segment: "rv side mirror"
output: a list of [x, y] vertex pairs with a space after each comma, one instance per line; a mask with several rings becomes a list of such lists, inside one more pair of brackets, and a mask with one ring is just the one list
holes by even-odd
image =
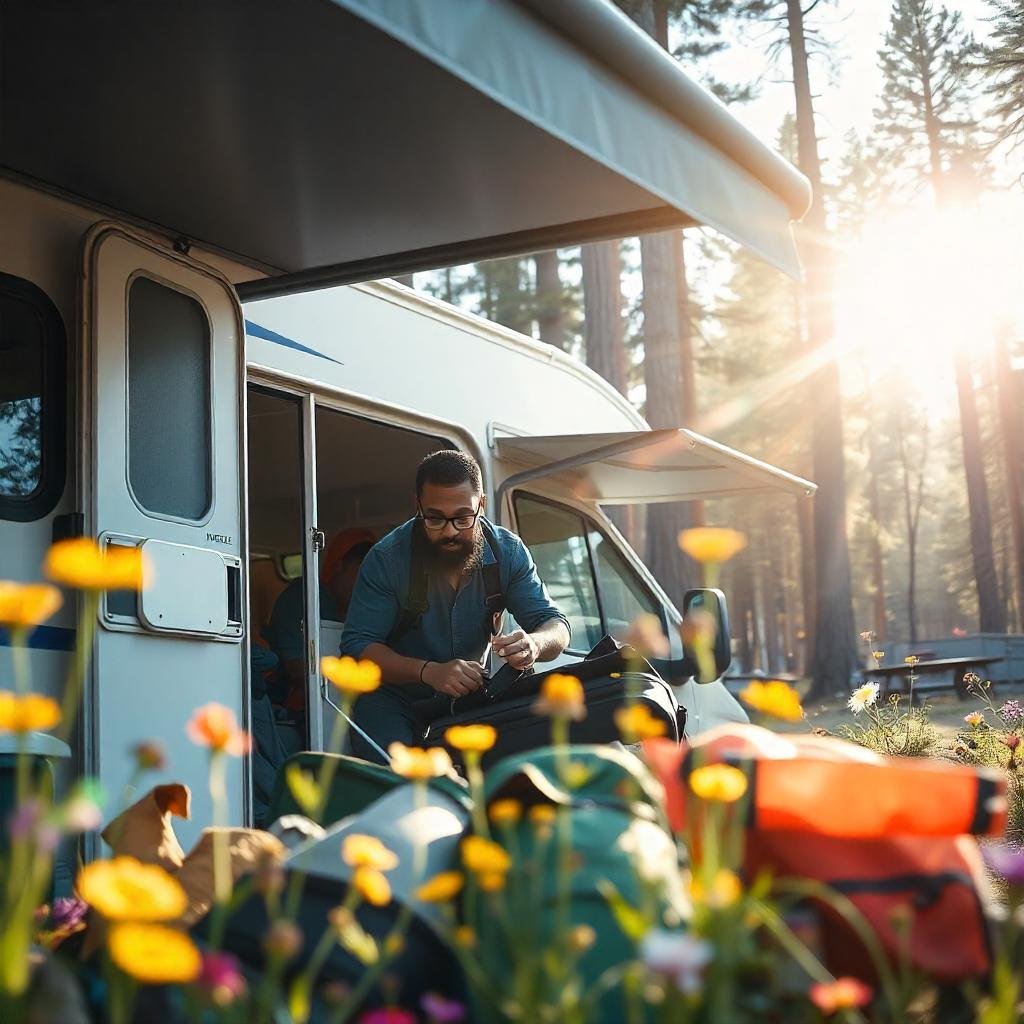
[[687, 591], [684, 596], [682, 612], [683, 618], [682, 632], [684, 645], [684, 669], [687, 675], [691, 675], [699, 682], [710, 682], [721, 677], [728, 669], [732, 661], [730, 625], [726, 597], [719, 589], [702, 588]]

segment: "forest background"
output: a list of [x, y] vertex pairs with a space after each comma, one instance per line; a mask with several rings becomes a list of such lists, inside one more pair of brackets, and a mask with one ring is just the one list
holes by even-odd
[[679, 530], [702, 522], [745, 531], [750, 544], [724, 574], [742, 670], [807, 675], [817, 696], [845, 689], [864, 654], [856, 636], [869, 629], [880, 644], [1024, 630], [1024, 526], [1020, 496], [1024, 371], [1024, 146], [1019, 146], [1024, 105], [1024, 1], [966, 0], [947, 6], [919, 0], [669, 0], [616, 0], [623, 11], [811, 179], [816, 201], [796, 233], [806, 277], [797, 283], [710, 230], [675, 231], [419, 274], [402, 281], [573, 354], [618, 388], [654, 427], [686, 426], [818, 483], [814, 502], [775, 496], [609, 510], [611, 516], [676, 602], [699, 575], [675, 545]]

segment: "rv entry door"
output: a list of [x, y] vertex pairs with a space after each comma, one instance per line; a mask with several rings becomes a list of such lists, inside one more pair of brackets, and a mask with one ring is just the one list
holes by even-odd
[[[142, 594], [110, 592], [101, 603], [91, 679], [83, 702], [83, 753], [86, 769], [100, 778], [112, 813], [132, 772], [132, 745], [152, 737], [166, 747], [169, 778], [188, 784], [193, 792], [193, 820], [181, 830], [193, 835], [212, 819], [207, 784], [208, 752], [189, 742], [186, 724], [196, 708], [213, 701], [229, 707], [244, 726], [248, 720], [242, 501], [243, 328], [240, 308], [230, 283], [211, 269], [114, 225], [98, 225], [86, 238], [82, 287], [84, 383], [82, 432], [86, 531], [104, 545], [141, 546], [151, 578]], [[247, 763], [232, 758], [228, 767], [229, 821], [242, 824], [248, 814]]]

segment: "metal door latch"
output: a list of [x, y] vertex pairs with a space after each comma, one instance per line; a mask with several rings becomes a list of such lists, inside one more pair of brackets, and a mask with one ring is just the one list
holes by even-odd
[[310, 527], [312, 546], [314, 553], [320, 552], [324, 550], [326, 546], [326, 537], [325, 532], [315, 527]]

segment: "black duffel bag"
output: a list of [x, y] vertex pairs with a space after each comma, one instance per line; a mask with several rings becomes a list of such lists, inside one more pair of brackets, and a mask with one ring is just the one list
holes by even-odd
[[496, 745], [484, 756], [484, 765], [508, 755], [547, 746], [552, 738], [550, 718], [533, 710], [544, 680], [554, 672], [574, 675], [583, 683], [587, 714], [582, 720], [570, 723], [570, 742], [591, 744], [612, 742], [621, 739], [614, 713], [625, 705], [629, 693], [632, 700], [645, 706], [654, 718], [665, 723], [665, 735], [678, 743], [684, 736], [685, 712], [671, 687], [635, 649], [606, 636], [584, 659], [541, 672], [517, 673], [507, 667], [493, 677], [479, 692], [456, 700], [440, 697], [418, 703], [416, 710], [423, 723], [422, 741], [425, 746], [445, 745], [444, 734], [450, 726], [477, 723], [493, 724], [498, 733]]

